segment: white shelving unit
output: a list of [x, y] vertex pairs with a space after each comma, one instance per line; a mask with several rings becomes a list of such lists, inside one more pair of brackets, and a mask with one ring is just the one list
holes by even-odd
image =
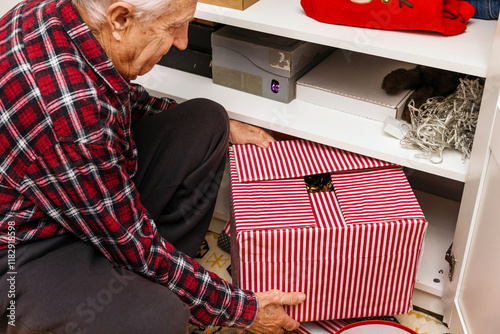
[[[427, 160], [414, 157], [419, 151], [403, 149], [397, 140], [383, 132], [381, 123], [295, 100], [287, 104], [262, 98], [221, 86], [213, 85], [210, 79], [181, 72], [157, 65], [151, 72], [136, 81], [152, 91], [168, 94], [179, 99], [206, 97], [217, 101], [226, 107], [232, 118], [270, 129], [381, 159], [464, 183], [469, 163], [463, 163], [460, 154], [453, 150], [446, 151], [443, 163], [435, 164]], [[398, 32], [323, 24], [308, 17], [303, 13], [299, 0], [262, 0], [243, 11], [199, 3], [195, 16], [199, 18], [335, 47], [344, 50], [347, 58], [350, 51], [367, 53], [384, 57], [485, 77], [489, 55], [496, 25], [496, 21], [472, 20], [464, 34], [446, 37], [435, 33], [417, 32]]]
[[[420, 151], [403, 149], [398, 140], [382, 132], [382, 123], [332, 109], [321, 107], [295, 100], [287, 104], [271, 100], [213, 84], [211, 79], [206, 78], [157, 65], [150, 73], [136, 80], [154, 94], [173, 97], [180, 101], [203, 96], [221, 103], [228, 111], [232, 118], [265, 128], [388, 161], [455, 181], [466, 182], [469, 164], [463, 162], [460, 154], [453, 150], [446, 150], [443, 163], [437, 164], [414, 156]], [[482, 77], [486, 77], [490, 52], [495, 33], [497, 21], [470, 20], [466, 33], [456, 36], [443, 36], [436, 33], [388, 31], [324, 24], [307, 17], [300, 6], [300, 0], [261, 0], [245, 10], [241, 11], [199, 3], [195, 16], [202, 19], [321, 44], [341, 49], [348, 58], [351, 51], [365, 53]], [[416, 192], [430, 225], [426, 237], [426, 246], [418, 274], [413, 304], [439, 314], [443, 314], [442, 295], [449, 265], [444, 260], [444, 254], [453, 241], [460, 204], [431, 194]]]
[[403, 32], [369, 29], [336, 25], [329, 25], [313, 20], [305, 15], [300, 5], [300, 0], [261, 0], [245, 10], [241, 11], [199, 3], [195, 15], [198, 18], [268, 33], [326, 45], [333, 46], [341, 49], [370, 54], [474, 75], [485, 77], [487, 65], [497, 21], [472, 20], [468, 23], [466, 33], [456, 36], [449, 36], [445, 37], [435, 33], [419, 32]]

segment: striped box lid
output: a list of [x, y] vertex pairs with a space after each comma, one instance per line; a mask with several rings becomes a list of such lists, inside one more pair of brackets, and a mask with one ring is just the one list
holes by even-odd
[[237, 170], [233, 154], [230, 151], [230, 157], [232, 192], [232, 206], [234, 214], [237, 219], [236, 231], [239, 232], [251, 230], [262, 230], [275, 229], [296, 228], [316, 226], [316, 220], [309, 199], [305, 184], [303, 179], [291, 179], [249, 182], [239, 182], [236, 171]]
[[236, 167], [238, 171], [238, 181], [243, 182], [271, 180], [294, 178], [331, 172], [335, 172], [382, 167], [394, 165], [388, 162], [372, 158], [309, 141], [303, 140], [295, 140], [291, 141], [280, 141], [271, 143], [270, 147], [265, 150], [254, 145], [233, 145]]
[[[425, 219], [412, 191], [400, 166], [387, 162], [316, 143], [303, 140], [273, 142], [268, 149], [262, 149], [254, 145], [235, 145], [231, 147], [230, 158], [234, 213], [238, 218], [237, 231], [250, 230], [311, 227], [319, 226], [323, 228], [338, 227], [350, 224], [378, 223], [406, 219]], [[335, 192], [308, 193], [303, 176], [330, 173]]]

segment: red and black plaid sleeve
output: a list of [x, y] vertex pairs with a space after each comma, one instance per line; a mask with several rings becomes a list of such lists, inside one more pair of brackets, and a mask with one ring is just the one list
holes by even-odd
[[71, 233], [90, 243], [116, 265], [133, 271], [169, 288], [191, 307], [191, 323], [199, 325], [213, 324], [244, 327], [253, 321], [257, 311], [257, 301], [253, 293], [235, 288], [215, 275], [206, 271], [192, 259], [174, 249], [172, 245], [162, 239], [139, 200], [139, 195], [131, 179], [136, 170], [136, 150], [131, 138], [130, 125], [133, 118], [146, 117], [175, 105], [175, 100], [152, 98], [142, 87], [131, 85], [120, 76], [69, 0], [34, 0], [23, 2], [0, 20], [0, 249], [7, 247], [7, 227], [13, 223], [16, 227], [16, 242], [21, 243]]

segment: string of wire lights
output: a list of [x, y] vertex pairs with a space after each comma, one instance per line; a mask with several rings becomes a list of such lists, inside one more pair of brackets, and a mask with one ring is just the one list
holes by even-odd
[[461, 152], [463, 162], [470, 157], [476, 127], [484, 84], [480, 79], [467, 79], [462, 79], [455, 92], [446, 97], [434, 97], [429, 99], [419, 108], [415, 108], [413, 101], [409, 102], [409, 107], [411, 115], [411, 124], [401, 141], [401, 145], [406, 148], [418, 149], [423, 152], [416, 155], [417, 157], [429, 159], [432, 163], [440, 164], [443, 160], [443, 153], [446, 148], [452, 148]]

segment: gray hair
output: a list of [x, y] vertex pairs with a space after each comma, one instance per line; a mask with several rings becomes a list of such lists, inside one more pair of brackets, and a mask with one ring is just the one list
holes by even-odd
[[[134, 15], [144, 21], [150, 21], [156, 19], [162, 15], [166, 15], [171, 13], [178, 9], [182, 1], [178, 0], [122, 0], [132, 5], [135, 8]], [[121, 0], [71, 0], [73, 3], [86, 10], [86, 11], [93, 23], [98, 25], [106, 23], [107, 18], [107, 11], [110, 5]]]

